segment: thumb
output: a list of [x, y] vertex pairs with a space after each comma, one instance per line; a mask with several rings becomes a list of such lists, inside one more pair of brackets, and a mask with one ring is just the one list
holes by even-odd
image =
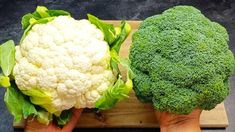
[[75, 128], [78, 121], [83, 110], [84, 109], [73, 109], [73, 113], [70, 121], [62, 128], [62, 132], [70, 132]]

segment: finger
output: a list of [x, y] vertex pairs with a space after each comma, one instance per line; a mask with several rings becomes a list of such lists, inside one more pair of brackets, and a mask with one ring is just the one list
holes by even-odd
[[202, 111], [201, 109], [195, 109], [190, 113], [200, 115]]
[[73, 112], [71, 120], [62, 128], [62, 132], [71, 132], [75, 127], [78, 121], [78, 119], [79, 119], [83, 109], [73, 109]]
[[163, 118], [168, 115], [170, 114], [167, 112], [161, 112], [157, 110], [154, 111], [156, 119], [159, 120], [162, 118]]

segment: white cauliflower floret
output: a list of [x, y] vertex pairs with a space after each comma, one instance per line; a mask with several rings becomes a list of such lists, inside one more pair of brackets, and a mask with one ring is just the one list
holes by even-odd
[[16, 47], [16, 63], [13, 72], [17, 86], [21, 90], [39, 89], [50, 93], [52, 100], [51, 106], [58, 111], [60, 111], [74, 107], [81, 108], [89, 107], [90, 108], [94, 107], [95, 103], [101, 96], [104, 91], [115, 82], [115, 77], [109, 65], [110, 59], [109, 47], [107, 43], [104, 39], [103, 33], [87, 20], [76, 20], [68, 16], [59, 16], [50, 22], [43, 24], [38, 24], [34, 25], [20, 45]]

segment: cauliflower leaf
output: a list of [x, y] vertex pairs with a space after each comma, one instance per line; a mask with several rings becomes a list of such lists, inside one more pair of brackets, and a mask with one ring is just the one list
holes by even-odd
[[[129, 59], [121, 59], [118, 54], [120, 49], [121, 45], [130, 33], [131, 29], [130, 25], [124, 21], [121, 22], [120, 26], [115, 28], [113, 25], [105, 23], [100, 20], [96, 17], [89, 14], [88, 13], [88, 18], [90, 22], [94, 24], [103, 32], [105, 39], [108, 43], [110, 47], [110, 52], [111, 58], [110, 62], [112, 70], [116, 73], [118, 74], [118, 78], [114, 85], [109, 87], [103, 94], [100, 99], [96, 101], [95, 105], [97, 109], [103, 110], [111, 108], [118, 102], [127, 97], [132, 89], [133, 85], [132, 84], [133, 71], [130, 69], [130, 65], [127, 60]], [[125, 83], [122, 78], [123, 78], [119, 70], [118, 65], [119, 64], [123, 66], [127, 69], [127, 78]]]
[[29, 13], [23, 16], [21, 21], [22, 27], [25, 30], [20, 43], [21, 43], [26, 36], [27, 34], [31, 29], [33, 25], [37, 24], [41, 24], [46, 23], [52, 21], [55, 17], [60, 16], [70, 16], [70, 13], [62, 10], [48, 10], [46, 7], [42, 6], [37, 6], [36, 11], [32, 13]]
[[8, 41], [4, 43], [0, 46], [1, 60], [0, 58], [1, 62], [1, 65], [2, 71], [5, 76], [9, 76], [10, 75], [15, 64], [15, 45], [13, 41], [11, 40]]
[[50, 122], [51, 121], [53, 120], [53, 115], [52, 114], [48, 112], [43, 109], [39, 109], [41, 110], [38, 110], [37, 114], [37, 118], [36, 116], [38, 122], [40, 122], [40, 123], [48, 125]]
[[15, 119], [13, 120], [16, 122], [20, 122], [23, 117], [26, 118], [30, 115], [37, 114], [37, 111], [33, 104], [28, 100], [26, 96], [25, 96], [20, 92], [15, 84], [12, 84], [12, 86], [8, 87], [4, 97], [4, 100], [8, 109], [12, 115], [13, 115]]
[[101, 21], [96, 17], [90, 14], [86, 15], [88, 16], [88, 20], [93, 24], [97, 26], [97, 28], [98, 28], [103, 32], [104, 36], [104, 40], [110, 45], [116, 40], [116, 34], [114, 26], [111, 24], [106, 23]]
[[1, 87], [5, 87], [5, 88], [10, 86], [11, 85], [10, 82], [10, 78], [2, 75], [0, 75], [0, 85]]

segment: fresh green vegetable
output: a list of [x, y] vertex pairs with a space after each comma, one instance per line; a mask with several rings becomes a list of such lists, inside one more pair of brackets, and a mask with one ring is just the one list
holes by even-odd
[[5, 76], [9, 76], [10, 75], [15, 64], [15, 45], [13, 41], [11, 40], [8, 41], [2, 44], [0, 48], [1, 60], [1, 65], [2, 71]]
[[9, 111], [13, 114], [15, 118], [15, 122], [18, 122], [22, 120], [22, 118], [23, 116], [25, 120], [29, 115], [33, 115], [33, 114], [37, 115], [37, 112], [33, 104], [29, 102], [26, 98], [17, 88], [15, 84], [12, 84], [12, 86], [7, 88], [7, 90], [5, 94], [4, 100], [7, 106]]
[[117, 37], [116, 34], [114, 27], [112, 24], [109, 24], [101, 21], [96, 17], [90, 14], [86, 15], [88, 16], [88, 20], [93, 24], [97, 26], [97, 28], [99, 28], [104, 34], [104, 38], [106, 42], [108, 42], [109, 45], [111, 45], [116, 38]]
[[[111, 108], [118, 102], [123, 99], [128, 97], [129, 94], [132, 89], [133, 85], [132, 84], [133, 73], [128, 62], [128, 61], [121, 60], [118, 54], [120, 49], [121, 45], [124, 41], [128, 35], [130, 33], [131, 29], [130, 25], [124, 21], [122, 21], [120, 26], [115, 29], [113, 25], [107, 24], [101, 21], [100, 22], [98, 18], [89, 14], [88, 15], [88, 19], [99, 28], [102, 30], [109, 45], [110, 45], [111, 59], [110, 64], [111, 62], [111, 68], [115, 71], [113, 72], [119, 73], [119, 75], [118, 79], [113, 86], [111, 86], [105, 91], [100, 99], [96, 101], [95, 107], [100, 109], [103, 110]], [[118, 64], [119, 64], [123, 66], [127, 69], [127, 73], [126, 77], [127, 77], [126, 83], [122, 80], [122, 76], [120, 74], [119, 67], [118, 69]]]
[[[37, 111], [37, 117], [36, 118], [39, 123], [46, 124], [48, 125], [50, 122], [51, 121], [53, 120], [53, 115], [50, 113], [42, 109], [41, 109]], [[64, 125], [68, 122], [66, 122], [62, 125]], [[68, 120], [70, 119], [69, 117]]]
[[27, 34], [35, 24], [43, 24], [47, 23], [51, 21], [55, 18], [59, 16], [70, 16], [70, 13], [62, 10], [48, 10], [46, 7], [42, 6], [38, 6], [36, 9], [36, 11], [32, 13], [29, 13], [23, 16], [22, 18], [21, 25], [22, 23], [22, 28], [25, 30], [23, 35], [21, 39], [21, 43], [22, 42], [24, 38], [25, 38]]
[[64, 110], [59, 117], [56, 117], [57, 121], [57, 124], [60, 126], [62, 126], [68, 122], [69, 122], [72, 115], [72, 111], [70, 110]]
[[0, 75], [0, 87], [9, 87], [11, 85], [10, 82], [10, 78], [2, 75]]
[[153, 103], [155, 109], [163, 112], [167, 112], [179, 114], [189, 114], [193, 109], [198, 108], [205, 110], [211, 110], [218, 104], [222, 102], [229, 93], [229, 78], [233, 72], [235, 63], [233, 54], [228, 47], [229, 36], [225, 28], [219, 24], [211, 21], [207, 18], [196, 8], [189, 6], [177, 6], [163, 12], [162, 14], [149, 17], [141, 23], [138, 31], [133, 34], [133, 43], [131, 47], [130, 53], [131, 67], [136, 75], [133, 81], [134, 85], [134, 89], [138, 98], [143, 102]]

